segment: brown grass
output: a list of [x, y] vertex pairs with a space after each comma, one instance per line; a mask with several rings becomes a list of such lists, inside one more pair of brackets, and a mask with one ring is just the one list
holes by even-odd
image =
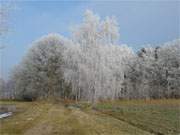
[[0, 101], [0, 104], [7, 105], [15, 105], [17, 109], [14, 113], [12, 117], [6, 118], [0, 120], [0, 134], [3, 135], [63, 135], [110, 135], [108, 134], [117, 135], [142, 135], [155, 134], [164, 135], [168, 134], [171, 135], [175, 135], [180, 133], [180, 123], [179, 125], [180, 117], [180, 109], [179, 111], [180, 104], [180, 100], [167, 100], [132, 100], [105, 101], [97, 103], [92, 105], [86, 102], [76, 102], [69, 100], [58, 102], [45, 101], [29, 102], [5, 101]]

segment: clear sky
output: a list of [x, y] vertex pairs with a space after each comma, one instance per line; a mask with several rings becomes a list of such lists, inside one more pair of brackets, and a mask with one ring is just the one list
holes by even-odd
[[79, 24], [82, 20], [83, 14], [86, 9], [89, 9], [98, 14], [103, 18], [106, 16], [114, 16], [116, 17], [120, 27], [120, 43], [128, 44], [131, 47], [136, 51], [140, 48], [149, 44], [155, 45], [159, 44], [176, 39], [180, 37], [179, 33], [180, 29], [180, 1], [170, 0], [150, 0], [122, 1], [99, 1], [98, 2], [92, 1], [70, 1], [66, 2], [61, 1], [47, 2], [49, 1], [29, 2], [16, 2], [16, 7], [11, 14], [10, 19], [10, 27], [11, 31], [4, 40], [6, 47], [3, 51], [3, 75], [6, 79], [12, 67], [20, 61], [30, 45], [32, 41], [36, 40], [40, 37], [49, 33], [59, 33], [67, 37], [70, 36], [70, 27]]

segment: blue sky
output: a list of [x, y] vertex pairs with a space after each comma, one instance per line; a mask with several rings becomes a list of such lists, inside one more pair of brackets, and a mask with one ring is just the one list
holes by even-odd
[[24, 2], [16, 2], [16, 8], [12, 12], [10, 18], [10, 33], [5, 37], [4, 42], [6, 44], [6, 48], [3, 51], [3, 75], [6, 79], [13, 66], [20, 62], [20, 61], [30, 45], [32, 41], [36, 40], [40, 37], [49, 33], [59, 33], [67, 37], [71, 36], [70, 35], [70, 27], [79, 24], [82, 20], [83, 14], [86, 9], [89, 9], [98, 14], [103, 18], [106, 16], [114, 16], [116, 17], [120, 27], [120, 43], [128, 44], [131, 47], [136, 51], [140, 48], [149, 44], [155, 45], [163, 43], [180, 37], [179, 33], [180, 29], [180, 2], [171, 0], [167, 1], [157, 0], [152, 1], [150, 0], [122, 1], [99, 1], [98, 2], [92, 1], [67, 1], [69, 2], [61, 1], [56, 1], [52, 2], [44, 1], [32, 2], [28, 1]]

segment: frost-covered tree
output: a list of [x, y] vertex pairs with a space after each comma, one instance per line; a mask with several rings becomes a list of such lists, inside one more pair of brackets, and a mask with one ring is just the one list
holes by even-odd
[[0, 99], [4, 98], [4, 94], [5, 86], [5, 82], [1, 77], [0, 80]]
[[55, 34], [50, 34], [47, 36], [43, 37], [40, 39], [34, 42], [32, 47], [28, 50], [28, 52], [22, 61], [16, 68], [14, 71], [14, 75], [13, 75], [15, 82], [15, 87], [16, 95], [22, 98], [28, 98], [32, 99], [41, 98], [45, 98], [51, 96], [64, 96], [63, 89], [64, 82], [63, 79], [63, 74], [62, 70], [63, 62], [62, 53], [64, 49], [64, 45], [69, 43], [69, 41], [63, 37], [59, 35]]
[[40, 39], [34, 42], [31, 48], [30, 48], [20, 64], [14, 69], [11, 79], [11, 83], [14, 89], [13, 95], [17, 98], [32, 100], [39, 98], [46, 98], [50, 97], [67, 98], [79, 100], [85, 100], [93, 102], [102, 99], [117, 99], [122, 98], [126, 99], [141, 98], [145, 99], [156, 98], [180, 98], [180, 40], [176, 40], [157, 47], [149, 47], [143, 48], [136, 54], [126, 45], [118, 45], [119, 33], [119, 28], [116, 20], [112, 17], [107, 17], [103, 19], [88, 9], [85, 13], [83, 21], [80, 25], [73, 30], [72, 37], [72, 41], [56, 34], [51, 34]]
[[179, 91], [180, 81], [179, 83], [180, 77], [179, 73], [180, 51], [180, 44], [179, 40], [177, 40], [170, 42], [160, 46], [162, 47], [157, 47], [153, 48], [151, 47], [147, 48], [143, 48], [138, 54], [138, 55], [133, 61], [130, 65], [131, 68], [128, 72], [127, 78], [125, 82], [127, 82], [127, 91], [131, 91], [130, 98], [170, 98], [179, 97], [180, 89]]
[[4, 34], [6, 32], [7, 32], [8, 29], [7, 24], [8, 13], [8, 9], [7, 6], [3, 5], [5, 4], [0, 3], [0, 36]]
[[163, 94], [164, 97], [171, 97], [173, 98], [180, 97], [180, 39], [170, 42], [166, 43], [159, 49], [158, 58], [158, 62], [160, 66], [162, 69], [162, 75], [164, 79], [165, 80], [163, 85], [166, 86], [166, 89], [164, 89]]
[[8, 19], [10, 19], [10, 15], [11, 11], [15, 9], [14, 5], [15, 6], [13, 1], [0, 1], [0, 37], [5, 35], [9, 30], [9, 26], [10, 22], [9, 24], [10, 20]]
[[94, 46], [102, 44], [110, 44], [108, 45], [115, 43], [119, 37], [119, 29], [118, 24], [115, 18], [113, 17], [106, 17], [106, 19], [105, 20], [101, 20], [99, 16], [93, 13], [92, 11], [88, 10], [87, 10], [84, 15], [83, 23], [73, 30], [73, 39], [81, 45], [82, 45], [87, 48], [91, 46], [95, 47]]
[[126, 46], [120, 46], [114, 44], [119, 37], [118, 27], [117, 23], [114, 18], [107, 17], [105, 20], [101, 20], [99, 16], [92, 13], [92, 11], [87, 10], [85, 13], [84, 19], [82, 24], [74, 30], [73, 34], [74, 46], [73, 46], [66, 50], [65, 57], [66, 66], [65, 73], [65, 80], [71, 83], [73, 90], [76, 94], [76, 99], [84, 99], [94, 101], [101, 98], [104, 99], [114, 99], [122, 96], [121, 90], [123, 89], [124, 70], [126, 69], [128, 59], [132, 57], [133, 53], [131, 49]]

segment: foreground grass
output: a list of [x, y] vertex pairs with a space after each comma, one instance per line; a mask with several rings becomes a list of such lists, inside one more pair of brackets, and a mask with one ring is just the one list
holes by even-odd
[[147, 101], [137, 100], [134, 100], [130, 101], [122, 101], [106, 102], [98, 103], [98, 104], [94, 106], [94, 109], [101, 112], [118, 119], [126, 122], [141, 129], [145, 130], [158, 135], [168, 135], [166, 134], [173, 135], [179, 135], [180, 133], [180, 100], [153, 100]]
[[64, 103], [38, 102], [26, 102], [4, 101], [0, 101], [0, 104], [15, 105], [17, 109], [12, 117], [6, 118], [0, 120], [0, 135], [22, 135], [20, 134], [28, 135], [111, 135], [139, 135], [162, 134], [179, 134], [179, 100], [159, 100], [157, 101], [125, 101], [103, 102], [93, 105], [81, 102], [77, 103], [72, 102], [70, 103]]

